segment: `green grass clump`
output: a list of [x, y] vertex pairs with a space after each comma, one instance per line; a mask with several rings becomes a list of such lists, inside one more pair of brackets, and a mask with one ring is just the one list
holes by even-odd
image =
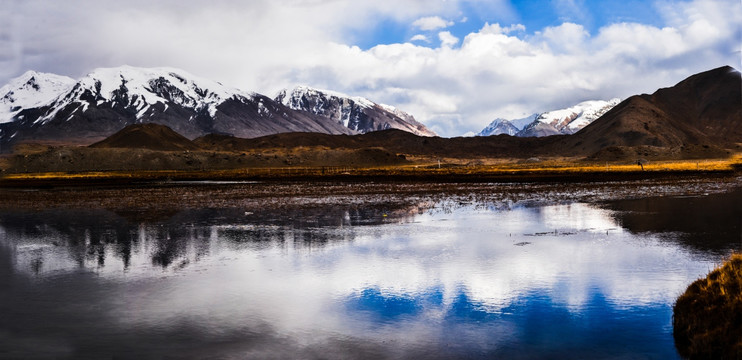
[[673, 310], [673, 333], [675, 340], [675, 344], [681, 356], [693, 359], [742, 359], [742, 254], [735, 254], [720, 267], [714, 270], [705, 278], [700, 279], [691, 284], [683, 295], [678, 298]]

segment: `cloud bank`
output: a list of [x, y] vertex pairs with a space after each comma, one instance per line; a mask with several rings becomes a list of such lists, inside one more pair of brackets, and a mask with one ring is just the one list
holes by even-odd
[[[724, 65], [740, 66], [740, 52], [742, 13], [739, 1], [660, 1], [653, 4], [662, 17], [661, 26], [630, 22], [606, 23], [591, 32], [586, 24], [592, 20], [580, 1], [561, 1], [579, 11], [567, 21], [528, 30], [519, 20], [529, 14], [516, 14], [510, 2], [465, 0], [433, 2], [418, 0], [397, 1], [259, 0], [238, 4], [226, 0], [210, 2], [208, 6], [199, 1], [136, 1], [118, 2], [83, 0], [67, 2], [12, 0], [0, 13], [0, 54], [0, 83], [29, 69], [79, 77], [97, 68], [126, 64], [136, 66], [172, 66], [240, 88], [272, 95], [281, 88], [304, 84], [363, 96], [404, 109], [444, 137], [479, 131], [495, 117], [514, 117], [571, 105], [584, 100], [622, 97], [670, 86], [691, 74]], [[365, 38], [396, 33], [399, 37], [391, 39], [378, 36], [377, 45], [364, 48], [354, 45]], [[467, 19], [456, 23], [447, 19]]]

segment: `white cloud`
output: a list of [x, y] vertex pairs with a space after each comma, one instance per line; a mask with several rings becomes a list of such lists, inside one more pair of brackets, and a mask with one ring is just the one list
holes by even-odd
[[[387, 0], [332, 1], [328, 0], [258, 0], [236, 4], [228, 0], [214, 1], [207, 9], [194, 0], [108, 2], [85, 0], [69, 3], [42, 1], [14, 1], [12, 28], [0, 34], [0, 49], [13, 49], [10, 61], [0, 53], [0, 65], [9, 64], [1, 81], [30, 69], [80, 77], [94, 68], [126, 64], [138, 66], [171, 66], [239, 88], [268, 94], [300, 83], [368, 97], [376, 101], [391, 104], [411, 113], [444, 136], [456, 136], [469, 131], [478, 132], [495, 117], [513, 117], [571, 105], [587, 99], [622, 97], [670, 86], [691, 74], [723, 65], [739, 66], [739, 44], [742, 37], [740, 2], [731, 0], [658, 3], [658, 8], [665, 17], [663, 27], [631, 23], [610, 24], [590, 34], [582, 24], [568, 23], [528, 32], [515, 21], [487, 24], [468, 34], [438, 31], [441, 47], [434, 48], [412, 33], [410, 42], [376, 46], [366, 50], [353, 45], [353, 35], [376, 27], [382, 19], [407, 24], [433, 13], [442, 18], [461, 18], [461, 1]], [[495, 6], [485, 13], [508, 13], [507, 2], [469, 0], [468, 5]]]
[[565, 23], [557, 27], [548, 27], [538, 34], [542, 36], [550, 48], [554, 51], [560, 53], [577, 53], [584, 49], [585, 49], [585, 43], [588, 39], [590, 35], [588, 31], [581, 25], [570, 23]]
[[430, 43], [430, 39], [425, 35], [421, 34], [417, 34], [410, 38], [410, 41], [414, 42], [415, 41], [422, 41], [428, 43]]
[[430, 31], [445, 28], [453, 25], [454, 23], [452, 21], [448, 21], [440, 17], [436, 16], [426, 17], [420, 18], [414, 21], [412, 25], [417, 28], [424, 31]]
[[439, 40], [441, 41], [441, 46], [444, 47], [451, 47], [455, 45], [459, 42], [459, 38], [458, 38], [454, 36], [448, 31], [444, 31], [438, 33]]
[[506, 27], [502, 27], [499, 23], [491, 24], [487, 23], [479, 32], [494, 34], [509, 34], [513, 32], [525, 31], [526, 29], [524, 25], [520, 24], [514, 24]]

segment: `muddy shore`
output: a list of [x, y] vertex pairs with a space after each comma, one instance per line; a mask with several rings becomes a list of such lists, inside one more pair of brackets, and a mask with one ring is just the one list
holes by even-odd
[[742, 175], [725, 173], [683, 175], [657, 174], [653, 177], [599, 178], [540, 178], [536, 181], [512, 178], [502, 179], [448, 178], [414, 182], [407, 179], [347, 178], [325, 179], [318, 181], [275, 179], [268, 181], [186, 181], [172, 180], [125, 183], [104, 181], [81, 186], [77, 181], [71, 186], [65, 182], [37, 184], [32, 182], [0, 188], [0, 209], [97, 208], [116, 210], [136, 209], [140, 211], [157, 210], [174, 210], [193, 208], [241, 208], [247, 211], [261, 211], [267, 208], [279, 208], [285, 206], [311, 206], [319, 204], [367, 204], [408, 205], [442, 200], [488, 203], [512, 203], [520, 201], [598, 201], [639, 198], [651, 196], [694, 195], [724, 192], [742, 186]]

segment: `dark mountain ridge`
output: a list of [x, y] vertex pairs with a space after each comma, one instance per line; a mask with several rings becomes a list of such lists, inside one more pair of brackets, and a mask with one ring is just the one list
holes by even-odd
[[739, 72], [729, 66], [725, 66], [691, 76], [672, 87], [660, 89], [651, 95], [645, 94], [630, 97], [609, 111], [600, 118], [567, 139], [564, 144], [570, 154], [588, 154], [597, 152], [607, 148], [626, 148], [642, 146], [662, 148], [679, 151], [681, 147], [698, 146], [725, 148], [733, 148], [742, 142], [742, 78]]

